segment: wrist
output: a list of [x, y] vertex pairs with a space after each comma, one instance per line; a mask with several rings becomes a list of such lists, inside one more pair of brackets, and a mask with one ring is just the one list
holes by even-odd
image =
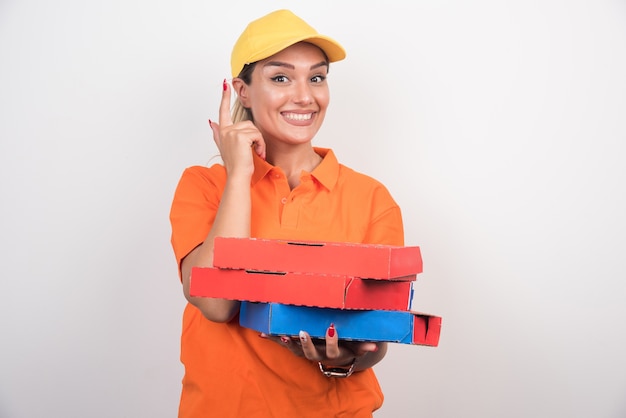
[[329, 367], [322, 364], [322, 362], [318, 362], [318, 366], [321, 373], [328, 377], [339, 377], [343, 378], [348, 377], [355, 371], [355, 367], [357, 359], [355, 356], [352, 361], [348, 364], [343, 366], [333, 366]]
[[227, 171], [226, 186], [230, 185], [235, 186], [243, 185], [249, 188], [252, 174], [251, 172], [246, 172], [245, 170], [241, 170], [237, 171], [233, 170], [234, 171]]

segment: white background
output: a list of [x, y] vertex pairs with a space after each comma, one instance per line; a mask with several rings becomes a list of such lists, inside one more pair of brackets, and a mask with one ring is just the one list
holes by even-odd
[[177, 355], [183, 299], [170, 246], [168, 212], [175, 186], [185, 166], [211, 163], [217, 152], [208, 133], [207, 118], [216, 118], [222, 78], [229, 76], [229, 50], [247, 22], [274, 9], [288, 7], [345, 45], [349, 57], [331, 68], [331, 109], [315, 145], [333, 147], [342, 162], [384, 181], [404, 211], [407, 244], [421, 246], [426, 269], [417, 282], [414, 308], [445, 318], [439, 348], [394, 345], [377, 370], [387, 401], [376, 417], [626, 417], [626, 195], [626, 3], [622, 1], [387, 1], [383, 2], [165, 1], [1, 0], [0, 9], [0, 417], [175, 417], [182, 373]]

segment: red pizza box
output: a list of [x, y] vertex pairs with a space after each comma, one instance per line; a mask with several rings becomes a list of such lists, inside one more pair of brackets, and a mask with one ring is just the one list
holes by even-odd
[[344, 309], [410, 310], [413, 281], [391, 281], [364, 279], [345, 276], [297, 273], [272, 273], [253, 271], [194, 267], [191, 274], [190, 295], [197, 297], [211, 297], [228, 299], [289, 304]]
[[342, 275], [361, 278], [396, 280], [415, 280], [417, 274], [422, 273], [422, 260], [419, 246], [397, 246], [366, 244], [319, 242], [296, 242], [277, 240], [246, 238], [234, 238], [216, 237], [214, 243], [214, 254], [213, 265], [218, 268], [239, 269], [279, 272], [317, 273], [331, 275]]
[[437, 346], [439, 342], [442, 318], [436, 316], [410, 311], [350, 310], [328, 309], [270, 303], [242, 302], [240, 312], [240, 325], [270, 335], [277, 335], [298, 336], [300, 330], [306, 331], [314, 338], [324, 338], [329, 325], [333, 323], [340, 339], [368, 341], [383, 341], [395, 343], [432, 346]]

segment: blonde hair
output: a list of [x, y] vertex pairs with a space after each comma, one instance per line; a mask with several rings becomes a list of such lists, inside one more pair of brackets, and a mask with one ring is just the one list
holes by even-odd
[[232, 123], [236, 123], [248, 120], [253, 121], [252, 115], [249, 109], [245, 108], [241, 102], [238, 97], [237, 97], [231, 111]]

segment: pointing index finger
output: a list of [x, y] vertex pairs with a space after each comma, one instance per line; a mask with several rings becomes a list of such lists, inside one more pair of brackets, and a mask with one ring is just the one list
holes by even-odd
[[219, 114], [219, 123], [221, 127], [229, 126], [233, 124], [230, 111], [231, 90], [226, 79], [224, 79], [223, 83], [223, 87], [222, 98], [220, 103]]

